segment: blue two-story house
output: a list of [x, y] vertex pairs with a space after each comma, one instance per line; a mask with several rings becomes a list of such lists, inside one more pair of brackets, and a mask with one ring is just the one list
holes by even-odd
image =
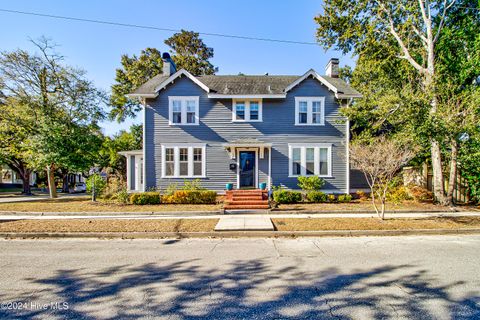
[[338, 59], [331, 59], [326, 68], [326, 75], [321, 75], [312, 69], [300, 76], [268, 75], [253, 76], [245, 75], [220, 75], [194, 76], [185, 70], [177, 70], [169, 56], [165, 54], [163, 73], [153, 78], [128, 96], [141, 99], [144, 106], [144, 129], [143, 150], [128, 151], [121, 153], [127, 157], [127, 182], [129, 191], [140, 191], [156, 188], [165, 189], [169, 184], [176, 183], [181, 186], [185, 179], [200, 179], [203, 186], [222, 193], [227, 183], [233, 184], [234, 188], [257, 188], [260, 183], [266, 183], [268, 188], [273, 185], [297, 190], [297, 176], [317, 175], [326, 181], [323, 191], [333, 193], [350, 193], [351, 189], [348, 149], [349, 141], [349, 120], [339, 113], [339, 107], [348, 105], [352, 99], [362, 97], [359, 93], [338, 77]]

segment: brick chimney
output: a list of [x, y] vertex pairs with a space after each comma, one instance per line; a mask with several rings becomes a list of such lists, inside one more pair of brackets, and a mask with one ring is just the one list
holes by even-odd
[[162, 55], [163, 64], [163, 68], [162, 73], [167, 76], [171, 76], [173, 74], [177, 71], [176, 66], [172, 59], [171, 58], [169, 53], [165, 52]]
[[337, 58], [331, 58], [327, 65], [326, 64], [325, 72], [326, 76], [337, 78], [339, 77], [339, 59]]

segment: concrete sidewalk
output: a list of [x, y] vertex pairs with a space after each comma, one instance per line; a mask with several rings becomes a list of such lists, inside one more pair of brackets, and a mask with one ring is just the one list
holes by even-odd
[[[289, 214], [285, 213], [279, 214], [237, 214], [233, 215], [215, 214], [201, 214], [181, 213], [159, 214], [125, 214], [119, 213], [107, 215], [86, 214], [82, 215], [54, 214], [43, 214], [45, 215], [22, 213], [16, 214], [6, 214], [0, 215], [0, 220], [23, 220], [28, 219], [32, 220], [59, 219], [217, 219], [229, 217], [240, 218], [256, 217], [269, 218], [377, 218], [378, 216], [372, 213], [329, 213], [307, 214]], [[475, 217], [480, 216], [480, 212], [445, 212], [425, 213], [414, 212], [410, 213], [386, 213], [384, 218], [427, 218], [450, 217]]]

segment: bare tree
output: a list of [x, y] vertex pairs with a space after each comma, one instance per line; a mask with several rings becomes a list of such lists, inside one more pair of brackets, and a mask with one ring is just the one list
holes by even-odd
[[[384, 219], [386, 199], [386, 195], [389, 183], [402, 167], [405, 165], [414, 157], [415, 153], [412, 148], [406, 145], [401, 145], [393, 140], [382, 136], [369, 143], [352, 143], [350, 146], [350, 160], [352, 165], [363, 172], [369, 185], [371, 192], [372, 203], [377, 214], [382, 220]], [[380, 201], [382, 207], [379, 209], [376, 203], [377, 197]]]

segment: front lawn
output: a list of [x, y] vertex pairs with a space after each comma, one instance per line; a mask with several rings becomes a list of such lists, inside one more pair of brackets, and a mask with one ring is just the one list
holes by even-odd
[[310, 231], [333, 230], [404, 230], [427, 229], [455, 229], [480, 228], [480, 217], [443, 217], [441, 218], [401, 219], [398, 218], [394, 219], [381, 220], [374, 218], [283, 218], [275, 218], [271, 219], [277, 231]]
[[[280, 204], [278, 208], [274, 209], [274, 212], [279, 213], [283, 211], [294, 211], [299, 213], [310, 212], [326, 213], [333, 212], [364, 213], [374, 213], [374, 209], [370, 200], [357, 200], [347, 203], [309, 203], [287, 204]], [[454, 211], [449, 207], [435, 205], [430, 202], [402, 201], [404, 202], [398, 204], [392, 203], [387, 203], [386, 212], [440, 212], [463, 211], [480, 211], [479, 206], [463, 206], [461, 205], [454, 207]]]
[[99, 201], [95, 203], [91, 202], [88, 197], [82, 197], [80, 198], [72, 198], [50, 199], [25, 202], [4, 203], [0, 203], [0, 211], [35, 212], [122, 212], [136, 212], [140, 213], [153, 212], [167, 212], [171, 211], [177, 212], [200, 211], [219, 211], [222, 205], [194, 205], [172, 204], [148, 205], [122, 205], [104, 201]]
[[0, 221], [0, 232], [17, 232], [26, 233], [30, 232], [51, 233], [80, 232], [206, 232], [213, 231], [218, 219], [150, 219], [146, 220], [132, 219], [86, 219], [56, 220], [53, 219], [49, 220], [30, 220]]

